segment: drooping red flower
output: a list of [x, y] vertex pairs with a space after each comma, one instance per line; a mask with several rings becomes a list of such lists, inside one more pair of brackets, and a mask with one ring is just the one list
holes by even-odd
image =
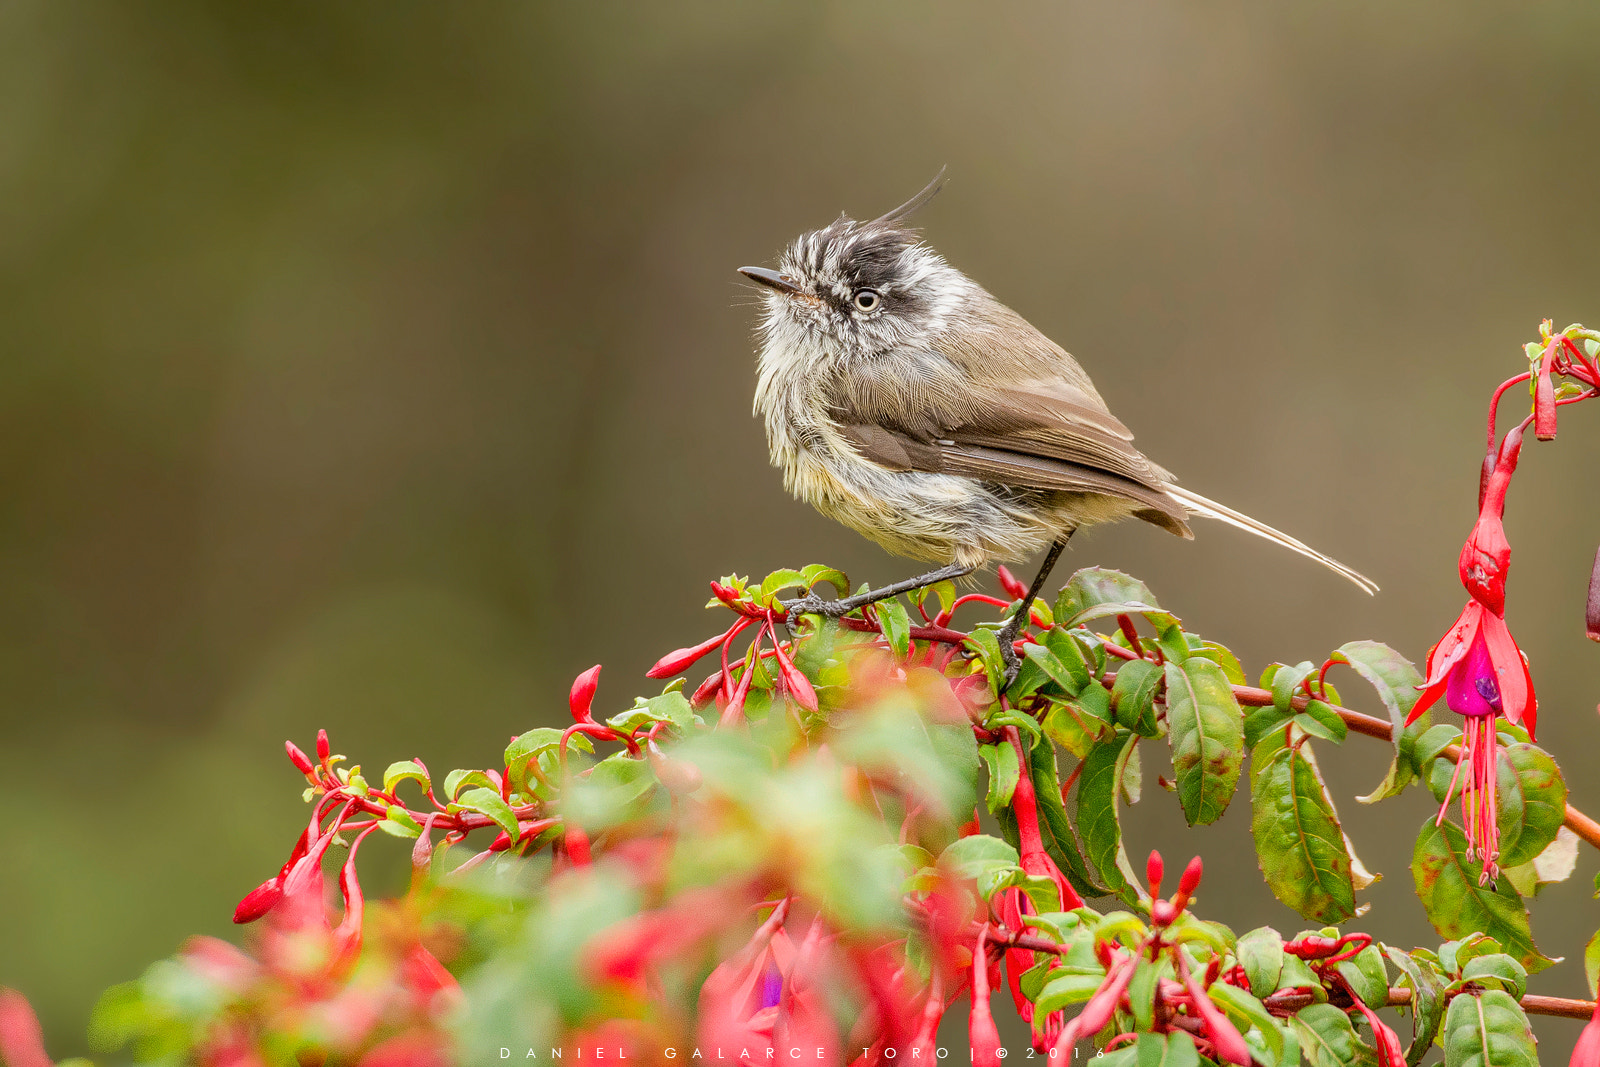
[[1497, 779], [1499, 745], [1496, 724], [1501, 716], [1535, 734], [1538, 710], [1530, 670], [1504, 619], [1506, 579], [1512, 553], [1501, 522], [1506, 496], [1520, 454], [1522, 427], [1510, 430], [1494, 455], [1480, 494], [1480, 514], [1458, 558], [1459, 577], [1472, 598], [1444, 637], [1430, 650], [1422, 693], [1407, 718], [1408, 726], [1444, 696], [1446, 705], [1465, 718], [1460, 755], [1436, 822], [1441, 824], [1465, 768], [1467, 778], [1460, 791], [1461, 812], [1468, 844], [1466, 858], [1482, 860], [1481, 885], [1498, 876]]

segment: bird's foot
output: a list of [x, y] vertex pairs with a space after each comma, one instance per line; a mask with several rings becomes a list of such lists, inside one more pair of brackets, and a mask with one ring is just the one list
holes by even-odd
[[1009, 624], [997, 634], [1001, 658], [1006, 668], [997, 688], [998, 693], [1003, 696], [1019, 675], [1022, 661], [1015, 648], [1015, 634], [1012, 626]]
[[795, 599], [778, 602], [785, 610], [788, 622], [792, 626], [798, 623], [798, 617], [802, 615], [817, 615], [832, 619], [837, 619], [849, 613], [857, 606], [841, 600], [825, 600], [812, 593]]

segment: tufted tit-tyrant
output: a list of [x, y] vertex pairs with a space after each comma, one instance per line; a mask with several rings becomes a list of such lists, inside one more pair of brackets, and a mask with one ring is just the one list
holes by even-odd
[[944, 564], [926, 575], [836, 601], [807, 596], [789, 604], [790, 612], [838, 616], [866, 603], [969, 573], [992, 560], [1018, 561], [1049, 548], [1039, 575], [999, 636], [1010, 683], [1020, 665], [1012, 642], [1069, 537], [1082, 526], [1136, 516], [1188, 539], [1193, 514], [1221, 520], [1314, 559], [1372, 594], [1377, 586], [1362, 575], [1286, 534], [1177, 485], [1173, 476], [1134, 448], [1130, 431], [1111, 414], [1078, 361], [924, 244], [904, 220], [937, 193], [944, 174], [905, 204], [870, 222], [842, 218], [791, 243], [775, 270], [745, 266], [740, 272], [766, 288], [755, 410], [765, 421], [772, 460], [793, 494], [896, 554]]

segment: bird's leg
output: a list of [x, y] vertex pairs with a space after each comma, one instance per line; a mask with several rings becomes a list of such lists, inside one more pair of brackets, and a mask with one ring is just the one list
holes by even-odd
[[951, 564], [928, 573], [883, 587], [832, 600], [825, 600], [811, 593], [797, 599], [781, 602], [791, 620], [801, 614], [812, 614], [837, 619], [860, 607], [945, 581], [965, 577], [976, 568], [969, 565]]
[[1015, 680], [1020, 670], [1021, 660], [1015, 649], [1016, 638], [1028, 620], [1031, 607], [1049, 576], [1073, 532], [1069, 529], [1054, 541], [1047, 552], [1039, 572], [1018, 607], [997, 635], [1001, 655], [1007, 669], [999, 690], [1003, 694]]

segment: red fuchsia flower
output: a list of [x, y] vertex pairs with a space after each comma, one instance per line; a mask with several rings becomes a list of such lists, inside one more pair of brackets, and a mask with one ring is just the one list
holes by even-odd
[[1465, 768], [1467, 775], [1459, 797], [1468, 844], [1467, 858], [1482, 860], [1481, 885], [1498, 876], [1497, 788], [1498, 744], [1496, 725], [1499, 716], [1526, 727], [1531, 737], [1536, 729], [1537, 707], [1530, 670], [1504, 620], [1505, 586], [1511, 551], [1501, 522], [1506, 494], [1521, 449], [1521, 427], [1508, 432], [1483, 487], [1479, 518], [1460, 555], [1460, 579], [1472, 598], [1443, 639], [1430, 651], [1423, 691], [1407, 719], [1408, 726], [1444, 695], [1447, 706], [1465, 718], [1461, 753], [1437, 821], [1441, 824]]
[[1569, 1063], [1571, 1067], [1600, 1067], [1600, 1004], [1597, 1004], [1595, 1012], [1584, 1028], [1575, 1046]]

